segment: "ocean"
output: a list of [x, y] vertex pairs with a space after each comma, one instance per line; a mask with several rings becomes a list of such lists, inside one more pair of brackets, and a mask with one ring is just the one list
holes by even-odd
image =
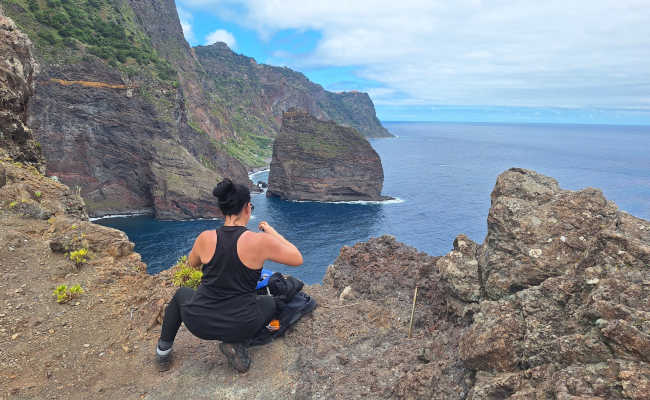
[[[342, 246], [352, 244], [385, 234], [393, 235], [400, 241], [433, 255], [444, 255], [451, 249], [454, 238], [462, 232], [481, 244], [487, 231], [486, 219], [490, 205], [490, 195], [498, 174], [512, 167], [531, 169], [556, 179], [562, 188], [576, 190], [588, 187], [599, 188], [623, 210], [641, 218], [650, 219], [650, 127], [589, 125], [450, 123], [408, 123], [391, 122], [383, 124], [396, 138], [372, 139], [371, 143], [382, 159], [385, 177], [383, 193], [398, 199], [381, 203], [340, 203], [290, 202], [258, 195], [252, 196], [255, 209], [249, 228], [255, 230], [260, 221], [266, 220], [300, 249], [304, 257], [304, 265], [292, 268], [267, 262], [265, 268], [291, 274], [311, 284], [320, 282], [328, 265], [335, 260]], [[147, 264], [149, 273], [156, 273], [173, 265], [176, 259], [189, 252], [196, 236], [202, 231], [220, 226], [221, 220], [173, 221], [157, 221], [147, 216], [100, 219], [95, 222], [125, 231]], [[268, 179], [268, 172], [260, 172], [251, 177], [255, 182]]]

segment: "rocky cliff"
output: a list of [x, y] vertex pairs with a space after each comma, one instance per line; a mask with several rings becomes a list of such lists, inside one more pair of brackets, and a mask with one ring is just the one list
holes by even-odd
[[2, 99], [2, 108], [0, 112], [0, 146], [12, 160], [29, 164], [42, 172], [44, 164], [39, 145], [34, 139], [31, 131], [26, 124], [28, 112], [28, 101], [33, 94], [35, 77], [38, 67], [31, 50], [32, 46], [31, 41], [21, 32], [17, 28], [13, 21], [5, 17], [0, 8], [0, 99]]
[[267, 195], [290, 200], [335, 201], [368, 200], [382, 200], [388, 198], [381, 195], [383, 183], [383, 170], [380, 158], [368, 142], [353, 128], [341, 126], [331, 121], [321, 121], [307, 112], [293, 108], [283, 114], [282, 127], [274, 143], [268, 183]]
[[[248, 182], [245, 166], [224, 151], [220, 151], [215, 138], [199, 132], [191, 126], [185, 90], [171, 61], [179, 65], [182, 59], [193, 59], [189, 47], [183, 40], [173, 1], [165, 1], [150, 9], [139, 2], [115, 2], [100, 0], [91, 2], [41, 2], [3, 1], [4, 8], [36, 41], [36, 55], [41, 65], [41, 72], [37, 78], [35, 95], [30, 104], [29, 121], [47, 160], [47, 173], [58, 177], [66, 184], [79, 187], [93, 216], [111, 213], [150, 211], [160, 218], [182, 218], [216, 216], [220, 213], [211, 200], [211, 190], [221, 177], [228, 176], [242, 183]], [[152, 24], [151, 12], [156, 14], [162, 37], [180, 36], [180, 43], [162, 42], [147, 30]], [[156, 48], [169, 46], [174, 58]]]
[[223, 116], [224, 121], [230, 119], [234, 130], [242, 132], [250, 132], [259, 136], [268, 136], [280, 130], [283, 112], [293, 107], [300, 108], [321, 119], [332, 121], [355, 128], [366, 137], [387, 137], [391, 135], [381, 124], [377, 118], [373, 104], [367, 94], [355, 91], [336, 93], [326, 91], [321, 86], [310, 81], [301, 73], [285, 67], [276, 67], [258, 63], [252, 58], [235, 53], [223, 43], [216, 43], [209, 46], [198, 46], [194, 48], [195, 54], [218, 89], [215, 94], [216, 100], [224, 105], [229, 114]]
[[[259, 85], [246, 92], [244, 98], [230, 96], [230, 89], [241, 84], [237, 72], [212, 76], [216, 61], [205, 68], [184, 39], [173, 0], [109, 0], [77, 1], [0, 0], [5, 10], [36, 44], [35, 56], [41, 66], [34, 97], [27, 112], [31, 126], [47, 160], [47, 174], [57, 176], [66, 184], [79, 187], [92, 215], [142, 211], [153, 212], [158, 218], [218, 217], [219, 213], [211, 201], [210, 190], [224, 175], [242, 183], [249, 183], [246, 169], [266, 164], [275, 130], [269, 123], [278, 112], [269, 102], [280, 102], [277, 97], [264, 96]], [[376, 121], [373, 104], [361, 94], [356, 102], [346, 95], [335, 101], [317, 100], [337, 111], [326, 114], [355, 125], [366, 119]], [[305, 80], [309, 90], [285, 90], [286, 98], [299, 104], [310, 101], [308, 96], [333, 96]], [[255, 106], [263, 96], [264, 107]], [[375, 131], [384, 129], [378, 124]]]

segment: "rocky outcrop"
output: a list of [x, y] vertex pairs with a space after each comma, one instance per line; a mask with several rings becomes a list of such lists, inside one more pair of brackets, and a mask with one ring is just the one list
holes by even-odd
[[488, 218], [488, 235], [480, 247], [463, 237], [458, 238], [453, 251], [438, 261], [437, 266], [452, 291], [450, 310], [461, 316], [471, 316], [473, 322], [464, 333], [458, 347], [463, 365], [475, 373], [475, 382], [467, 398], [484, 399], [504, 397], [521, 398], [550, 398], [635, 399], [647, 398], [650, 379], [648, 352], [650, 328], [647, 323], [650, 310], [650, 223], [621, 211], [598, 190], [591, 188], [575, 192], [560, 189], [555, 180], [527, 170], [512, 169], [499, 176], [492, 195], [492, 204]]
[[87, 219], [85, 207], [80, 197], [66, 186], [43, 176], [44, 164], [39, 145], [34, 139], [31, 130], [26, 124], [28, 102], [33, 94], [34, 83], [38, 67], [32, 55], [32, 44], [26, 36], [18, 30], [12, 20], [4, 16], [0, 7], [0, 186], [0, 206], [24, 216], [41, 219], [47, 219], [56, 214], [67, 214], [83, 219]]
[[[575, 192], [560, 189], [555, 180], [527, 170], [512, 169], [500, 175], [493, 192], [486, 239], [480, 246], [462, 234], [455, 239], [452, 251], [439, 259], [425, 255], [386, 236], [345, 248], [326, 274], [323, 287], [356, 294], [353, 298], [314, 315], [313, 331], [301, 332], [303, 338], [301, 381], [307, 397], [477, 399], [647, 399], [650, 387], [650, 319], [650, 223], [620, 211], [595, 188]], [[415, 287], [419, 288], [412, 339], [406, 339], [411, 301]]]
[[380, 158], [368, 142], [355, 129], [338, 125], [331, 121], [322, 121], [301, 110], [291, 109], [283, 114], [282, 128], [274, 143], [267, 195], [290, 200], [334, 201], [371, 200], [382, 200], [388, 198], [381, 195], [383, 183], [383, 170]]
[[5, 16], [0, 7], [0, 146], [13, 161], [28, 163], [41, 171], [44, 165], [39, 143], [34, 140], [31, 130], [25, 125], [28, 113], [28, 99], [33, 95], [35, 77], [38, 67], [32, 53], [32, 44], [25, 34], [19, 31], [13, 21]]

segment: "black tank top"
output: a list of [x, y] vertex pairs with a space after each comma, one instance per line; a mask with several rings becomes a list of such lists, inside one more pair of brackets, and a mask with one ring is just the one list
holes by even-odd
[[195, 295], [183, 308], [183, 320], [190, 331], [198, 337], [210, 340], [237, 341], [252, 337], [263, 322], [257, 306], [255, 289], [261, 274], [261, 270], [253, 270], [245, 266], [241, 261], [237, 253], [237, 240], [248, 228], [239, 226], [223, 226], [217, 230], [217, 244], [214, 255], [208, 263], [203, 266], [203, 277]]

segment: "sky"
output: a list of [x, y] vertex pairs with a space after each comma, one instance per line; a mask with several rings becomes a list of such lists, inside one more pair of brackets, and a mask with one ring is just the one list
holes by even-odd
[[511, 0], [507, 1], [457, 0], [374, 0], [283, 1], [273, 0], [175, 0], [186, 39], [193, 46], [223, 41], [233, 50], [267, 64], [285, 66], [302, 72], [313, 81], [332, 91], [358, 90], [368, 92], [376, 107], [378, 117], [384, 121], [522, 122], [625, 124], [650, 125], [650, 0]]

